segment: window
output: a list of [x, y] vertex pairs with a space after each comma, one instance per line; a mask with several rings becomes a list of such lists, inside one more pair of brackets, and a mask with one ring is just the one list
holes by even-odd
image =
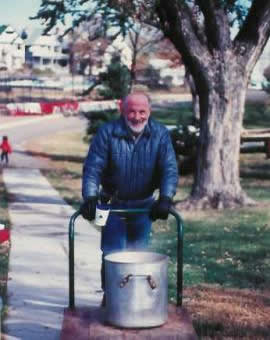
[[43, 65], [47, 65], [51, 64], [51, 59], [47, 58], [44, 58], [43, 61]]
[[40, 61], [40, 57], [35, 57], [37, 56], [33, 57], [33, 61], [36, 63], [39, 63]]

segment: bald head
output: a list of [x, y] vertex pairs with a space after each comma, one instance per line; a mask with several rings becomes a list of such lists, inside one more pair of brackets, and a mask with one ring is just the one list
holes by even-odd
[[151, 110], [151, 106], [149, 98], [146, 94], [142, 93], [132, 93], [127, 96], [122, 102], [121, 107], [121, 112], [124, 117], [127, 124], [131, 130], [134, 135], [139, 135], [144, 129], [148, 121], [150, 114]]
[[148, 105], [150, 109], [151, 107], [151, 102], [150, 97], [146, 94], [142, 92], [133, 92], [135, 93], [130, 93], [130, 94], [123, 98], [122, 103], [122, 111], [129, 101], [145, 101]]

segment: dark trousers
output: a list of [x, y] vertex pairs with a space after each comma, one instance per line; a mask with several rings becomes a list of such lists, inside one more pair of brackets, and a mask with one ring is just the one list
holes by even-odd
[[1, 156], [1, 161], [2, 163], [5, 159], [5, 163], [8, 164], [9, 159], [8, 158], [8, 152], [2, 151]]

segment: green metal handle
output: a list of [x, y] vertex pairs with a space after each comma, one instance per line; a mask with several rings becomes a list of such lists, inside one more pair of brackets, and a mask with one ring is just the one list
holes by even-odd
[[[177, 224], [177, 234], [178, 238], [177, 249], [177, 306], [182, 306], [183, 286], [183, 233], [184, 231], [183, 222], [180, 216], [175, 209], [171, 208], [169, 213], [175, 217]], [[69, 308], [74, 310], [75, 306], [75, 302], [74, 279], [74, 239], [75, 221], [81, 213], [80, 209], [71, 216], [69, 224]], [[150, 209], [111, 209], [109, 213], [125, 213], [129, 214], [136, 213], [148, 213]]]

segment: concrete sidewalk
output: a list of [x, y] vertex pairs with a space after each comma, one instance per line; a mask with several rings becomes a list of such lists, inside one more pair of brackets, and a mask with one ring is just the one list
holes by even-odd
[[[4, 322], [4, 332], [6, 340], [21, 339], [28, 340], [59, 339], [62, 324], [64, 308], [68, 305], [68, 227], [70, 216], [74, 213], [73, 209], [64, 202], [57, 192], [52, 187], [38, 169], [4, 168], [3, 173], [4, 181], [8, 191], [12, 198], [12, 202], [9, 206], [10, 219], [12, 224], [11, 241], [10, 266], [8, 288], [9, 305], [8, 316]], [[101, 253], [99, 249], [100, 241], [100, 234], [86, 221], [80, 217], [76, 220], [75, 231], [75, 282], [76, 304], [80, 306], [98, 305], [102, 297], [100, 290], [100, 271]]]

